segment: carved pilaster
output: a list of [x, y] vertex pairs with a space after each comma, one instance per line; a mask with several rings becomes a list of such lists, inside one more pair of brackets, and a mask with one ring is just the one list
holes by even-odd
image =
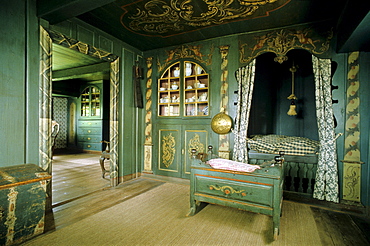
[[152, 173], [152, 73], [153, 57], [149, 57], [146, 61], [147, 66], [146, 81], [146, 103], [145, 108], [146, 112], [145, 121], [145, 129], [144, 158], [144, 172], [151, 173]]
[[[227, 114], [228, 110], [228, 104], [229, 100], [228, 93], [228, 89], [229, 85], [227, 80], [228, 76], [228, 59], [229, 47], [228, 45], [224, 45], [219, 47], [221, 62], [221, 72], [222, 70], [220, 81], [221, 79], [220, 98], [220, 112], [223, 112]], [[219, 144], [218, 151], [219, 149], [218, 155], [223, 158], [228, 159], [230, 159], [230, 150], [229, 152], [230, 146], [229, 135], [227, 134], [223, 134], [225, 135], [219, 135]]]
[[343, 162], [344, 163], [343, 174], [343, 199], [348, 201], [357, 202], [361, 202], [361, 166], [363, 163], [360, 159], [360, 149], [359, 145], [360, 141], [360, 129], [359, 125], [360, 119], [359, 109], [360, 105], [359, 91], [360, 87], [360, 82], [358, 76], [360, 67], [358, 62], [359, 52], [352, 52], [348, 58], [348, 66], [349, 68], [347, 76], [347, 98], [345, 134], [345, 154]]

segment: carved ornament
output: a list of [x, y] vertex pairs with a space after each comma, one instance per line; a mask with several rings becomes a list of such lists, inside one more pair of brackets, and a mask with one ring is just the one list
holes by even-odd
[[168, 135], [163, 137], [162, 140], [162, 161], [165, 167], [167, 168], [173, 163], [175, 155], [176, 149], [175, 151], [175, 146], [176, 144], [175, 139], [172, 135], [172, 133], [171, 133]]
[[[121, 7], [125, 12], [121, 17], [121, 23], [129, 30], [133, 32], [145, 35], [160, 36], [167, 36], [195, 30], [200, 28], [253, 18], [267, 16], [269, 12], [274, 10], [290, 2], [292, 0], [205, 0], [201, 1], [185, 0], [150, 0], [148, 1], [138, 2]], [[130, 16], [126, 14], [136, 10], [136, 14]]]
[[328, 51], [330, 42], [333, 38], [333, 34], [332, 30], [326, 31], [325, 35], [319, 36], [315, 33], [313, 28], [304, 28], [295, 30], [283, 29], [263, 34], [259, 36], [253, 36], [254, 40], [250, 40], [246, 43], [242, 41], [239, 45], [240, 57], [240, 63], [248, 63], [261, 54], [268, 52], [272, 52], [276, 54], [275, 61], [281, 63], [289, 59], [286, 54], [291, 50], [296, 49], [304, 49], [310, 52], [310, 53], [318, 55]]
[[197, 134], [195, 134], [195, 136], [191, 139], [189, 141], [188, 146], [188, 150], [189, 156], [192, 156], [192, 149], [196, 149], [197, 153], [204, 153], [205, 148], [203, 143], [201, 143], [200, 138], [201, 137]]
[[212, 63], [212, 55], [214, 48], [214, 46], [212, 45], [208, 54], [203, 54], [201, 51], [201, 45], [184, 45], [180, 46], [170, 50], [166, 50], [167, 58], [165, 59], [163, 65], [158, 57], [157, 62], [158, 70], [161, 71], [174, 61], [178, 59], [186, 58], [189, 59], [193, 59], [199, 62], [207, 65], [211, 65]]

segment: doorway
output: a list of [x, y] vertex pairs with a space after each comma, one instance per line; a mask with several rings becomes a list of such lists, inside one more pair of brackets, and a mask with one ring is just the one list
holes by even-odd
[[[54, 140], [53, 150], [52, 175], [52, 187], [53, 191], [52, 206], [55, 208], [74, 200], [110, 186], [109, 179], [101, 179], [101, 172], [99, 160], [103, 146], [101, 142], [103, 140], [109, 141], [109, 93], [109, 76], [110, 66], [109, 62], [84, 54], [63, 46], [53, 43], [52, 48], [52, 120], [58, 123], [59, 127], [59, 132], [57, 136]], [[91, 101], [86, 95], [86, 88], [93, 88], [94, 96]], [[93, 127], [87, 128], [85, 125], [89, 127], [88, 123], [91, 123]], [[105, 165], [108, 166], [109, 162], [105, 160]]]
[[[110, 147], [111, 152], [110, 165], [110, 185], [115, 187], [118, 183], [118, 133], [118, 106], [119, 70], [119, 58], [112, 54], [103, 51], [89, 45], [67, 37], [62, 34], [40, 27], [40, 61], [39, 106], [40, 110], [39, 117], [39, 140], [40, 166], [45, 170], [52, 174], [52, 145], [51, 136], [52, 106], [52, 68], [53, 70], [52, 58], [53, 44], [57, 44], [80, 53], [97, 58], [105, 62], [109, 62], [109, 83], [110, 99], [109, 108], [110, 114], [109, 121], [110, 135], [109, 139], [111, 144]], [[50, 183], [47, 188], [48, 198], [52, 199], [52, 189]], [[51, 206], [51, 200], [48, 202]]]

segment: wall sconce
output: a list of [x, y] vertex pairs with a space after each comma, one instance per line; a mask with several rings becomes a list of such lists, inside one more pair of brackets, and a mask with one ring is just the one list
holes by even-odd
[[297, 98], [294, 93], [294, 74], [297, 70], [297, 68], [294, 64], [294, 61], [293, 64], [291, 68], [289, 70], [291, 71], [292, 75], [292, 91], [291, 95], [287, 97], [287, 99], [291, 100], [290, 106], [288, 111], [287, 114], [291, 116], [293, 116], [297, 115], [296, 108], [295, 100], [297, 99]]

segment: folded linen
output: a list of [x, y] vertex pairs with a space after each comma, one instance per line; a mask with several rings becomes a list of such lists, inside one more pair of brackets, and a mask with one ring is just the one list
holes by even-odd
[[215, 158], [217, 159], [212, 159], [208, 161], [208, 163], [212, 168], [219, 169], [235, 171], [246, 172], [252, 172], [256, 170], [257, 169], [261, 169], [261, 167], [257, 165], [253, 165], [235, 161], [219, 158]]

